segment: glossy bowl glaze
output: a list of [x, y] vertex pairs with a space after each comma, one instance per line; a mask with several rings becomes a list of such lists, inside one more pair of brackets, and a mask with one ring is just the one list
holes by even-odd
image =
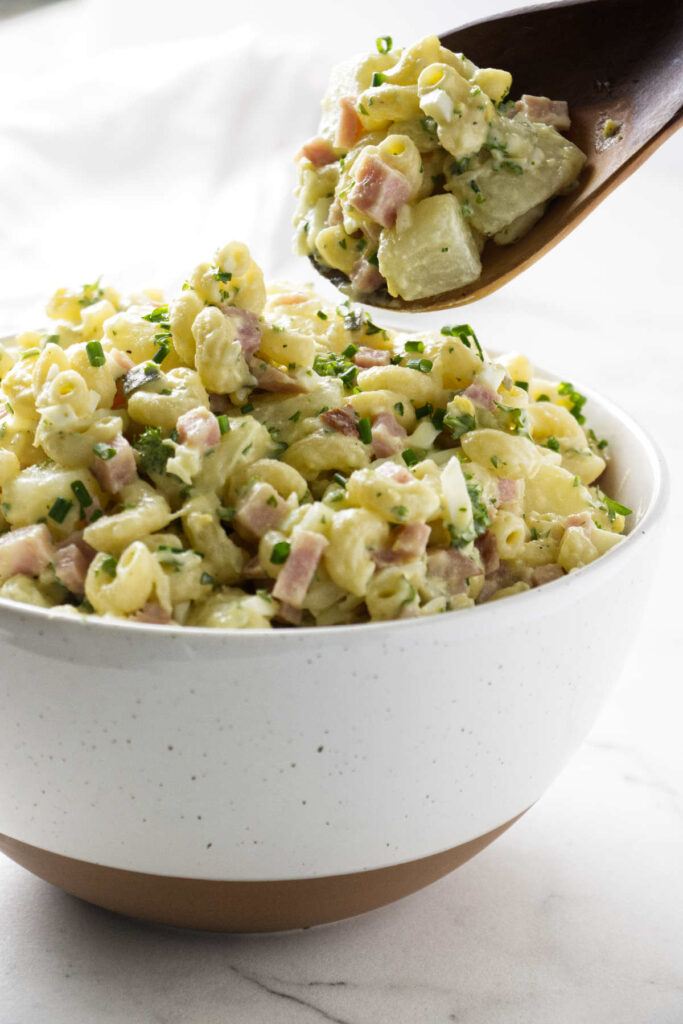
[[98, 621], [0, 601], [0, 849], [38, 875], [94, 903], [141, 918], [194, 927], [240, 931], [285, 929], [340, 919], [389, 902], [435, 880], [479, 851], [538, 799], [585, 737], [627, 656], [650, 580], [666, 502], [666, 471], [657, 449], [629, 416], [589, 392], [591, 426], [611, 443], [607, 491], [635, 511], [628, 539], [592, 565], [533, 591], [467, 610], [414, 620], [320, 629], [224, 631]]

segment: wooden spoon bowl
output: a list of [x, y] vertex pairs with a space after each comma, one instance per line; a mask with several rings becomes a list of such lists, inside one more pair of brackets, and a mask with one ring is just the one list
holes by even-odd
[[[513, 95], [533, 94], [568, 100], [572, 126], [567, 135], [588, 157], [576, 190], [554, 200], [544, 218], [517, 243], [503, 247], [488, 241], [482, 256], [482, 276], [467, 286], [412, 302], [390, 297], [386, 290], [362, 297], [365, 304], [418, 312], [445, 309], [469, 303], [492, 293], [526, 269], [560, 241], [679, 128], [683, 120], [683, 4], [678, 0], [566, 0], [562, 2], [522, 9], [470, 24], [440, 36], [443, 45], [456, 52], [463, 52], [478, 65], [508, 69], [513, 76]], [[348, 285], [348, 278], [313, 261], [318, 271], [338, 285]], [[620, 127], [613, 135], [605, 134], [604, 127], [610, 119]]]

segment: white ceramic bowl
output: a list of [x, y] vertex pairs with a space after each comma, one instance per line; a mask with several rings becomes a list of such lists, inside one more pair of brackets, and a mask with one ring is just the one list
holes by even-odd
[[666, 470], [656, 447], [626, 414], [589, 392], [590, 425], [609, 440], [612, 458], [606, 490], [635, 511], [628, 540], [582, 571], [521, 595], [472, 609], [416, 620], [343, 627], [272, 631], [224, 631], [80, 620], [0, 600], [0, 848], [19, 863], [66, 890], [115, 910], [167, 923], [233, 930], [270, 930], [330, 921], [379, 906], [435, 880], [485, 846], [540, 797], [585, 736], [626, 658], [649, 582], [666, 500]]

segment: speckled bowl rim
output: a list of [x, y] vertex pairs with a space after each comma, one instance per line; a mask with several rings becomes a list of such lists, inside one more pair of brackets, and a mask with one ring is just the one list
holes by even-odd
[[[330, 626], [310, 626], [287, 629], [239, 629], [139, 623], [84, 614], [75, 616], [55, 608], [45, 609], [0, 597], [0, 632], [8, 620], [33, 619], [36, 625], [57, 625], [64, 630], [117, 631], [125, 636], [145, 634], [149, 637], [201, 640], [203, 645], [246, 643], [267, 637], [271, 647], [275, 641], [296, 646], [297, 642], [314, 639], [322, 642], [331, 637], [344, 638], [381, 633], [390, 636], [397, 632], [425, 630], [438, 624], [466, 633], [486, 627], [493, 616], [500, 624], [528, 618], [533, 608], [532, 602], [541, 600], [580, 600], [582, 592], [599, 582], [599, 574], [615, 574], [653, 529], [662, 529], [670, 494], [669, 470], [660, 447], [639, 423], [616, 403], [579, 383], [577, 387], [588, 399], [618, 421], [645, 453], [653, 476], [653, 485], [644, 512], [623, 543], [618, 545], [587, 566], [544, 585], [498, 601], [430, 616]], [[547, 374], [552, 379], [559, 379], [553, 374]]]

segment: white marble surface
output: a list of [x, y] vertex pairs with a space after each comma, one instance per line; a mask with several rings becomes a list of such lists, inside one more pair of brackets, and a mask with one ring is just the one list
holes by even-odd
[[[62, 894], [4, 859], [0, 861], [0, 1024], [388, 1024], [683, 1024], [683, 633], [679, 623], [683, 486], [674, 472], [669, 538], [627, 667], [585, 745], [540, 802], [494, 845], [453, 875], [398, 904], [340, 925], [279, 936], [203, 935], [147, 926], [98, 910]], [[106, 0], [91, 0], [8, 21], [0, 39], [0, 250], [3, 319], [10, 328], [32, 313], [46, 288], [83, 271], [122, 272], [134, 225], [135, 280], [162, 280], [185, 273], [187, 258], [177, 267], [182, 246], [194, 259], [203, 243], [242, 233], [270, 252], [270, 269], [301, 273], [287, 253], [286, 227], [289, 211], [286, 190], [259, 208], [255, 164], [236, 178], [250, 202], [235, 201], [234, 153], [214, 146], [190, 120], [185, 126], [195, 147], [208, 153], [203, 175], [187, 160], [174, 171], [157, 166], [177, 214], [169, 229], [148, 161], [139, 178], [97, 175], [87, 145], [107, 139], [100, 124], [128, 102], [140, 109], [126, 146], [142, 143], [150, 109], [188, 93], [212, 111], [195, 70], [222, 82], [221, 48], [252, 46], [253, 28], [220, 37], [235, 21], [268, 24], [273, 53], [283, 50], [284, 8], [254, 1], [245, 15], [198, 0], [190, 23], [181, 3], [154, 5], [121, 0], [113, 17]], [[631, 410], [659, 440], [674, 471], [683, 462], [680, 422], [683, 339], [680, 312], [680, 199], [682, 139], [674, 139], [545, 260], [486, 302], [467, 310], [467, 317], [491, 347], [520, 347], [567, 378], [588, 382]], [[391, 30], [396, 37], [447, 27], [508, 4], [467, 0], [454, 9], [446, 3], [376, 4], [366, 19], [368, 39]], [[288, 155], [303, 125], [315, 122], [315, 92], [326, 64], [320, 53], [302, 61], [308, 43], [299, 41], [289, 64], [303, 106], [280, 131], [271, 169], [278, 188], [287, 189]], [[313, 19], [307, 31], [333, 56], [349, 50], [349, 17], [334, 31]], [[61, 67], [52, 50], [55, 42], [86, 47], [82, 66]], [[124, 48], [134, 17], [142, 37], [155, 36], [145, 47]], [[183, 150], [165, 122], [159, 132], [166, 149]], [[113, 71], [124, 66], [128, 84], [116, 92]], [[304, 2], [298, 12], [321, 10]], [[213, 25], [210, 44], [200, 37]], [[83, 170], [74, 190], [75, 166]], [[168, 69], [180, 60], [183, 74]], [[181, 133], [182, 117], [170, 126]]]

